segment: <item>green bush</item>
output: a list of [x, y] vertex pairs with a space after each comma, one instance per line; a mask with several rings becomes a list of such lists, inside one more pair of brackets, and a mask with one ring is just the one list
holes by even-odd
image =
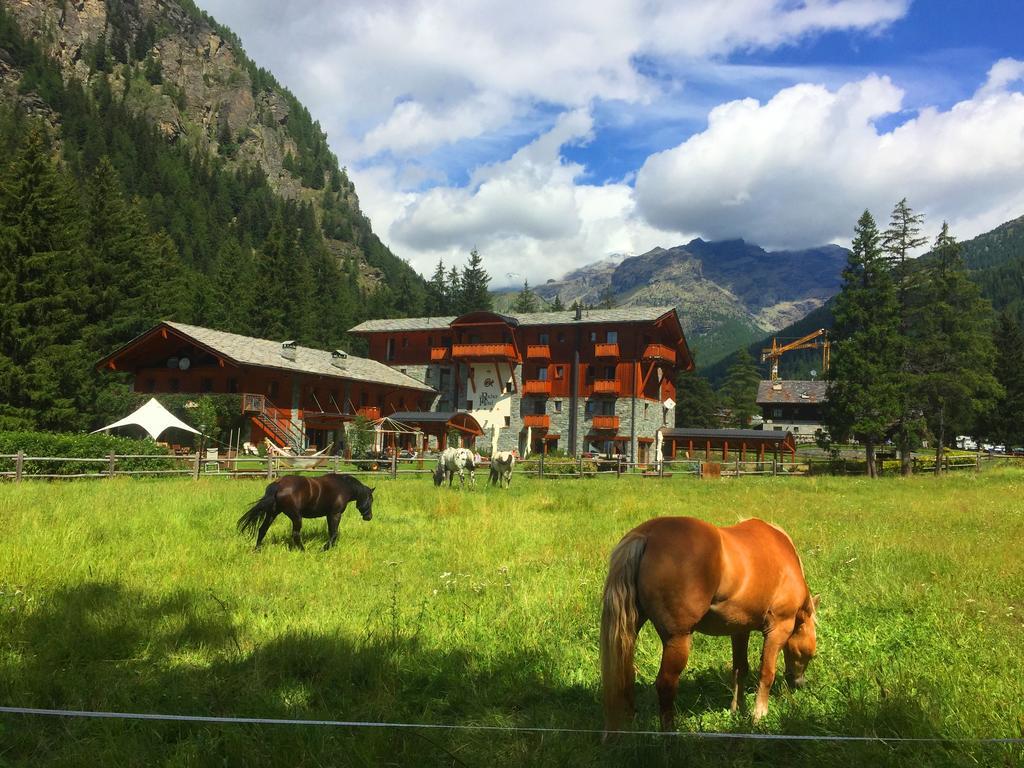
[[[111, 453], [155, 458], [117, 459], [116, 471], [164, 470], [182, 468], [182, 463], [171, 458], [168, 450], [151, 439], [138, 440], [102, 434], [67, 434], [26, 431], [2, 431], [0, 435], [0, 455], [12, 455], [22, 451], [25, 456], [60, 459], [90, 459], [105, 458]], [[106, 472], [107, 464], [90, 461], [61, 461], [33, 459], [24, 461], [23, 473], [27, 475], [40, 474], [67, 475]], [[0, 472], [15, 472], [15, 458], [2, 458], [0, 462]]]

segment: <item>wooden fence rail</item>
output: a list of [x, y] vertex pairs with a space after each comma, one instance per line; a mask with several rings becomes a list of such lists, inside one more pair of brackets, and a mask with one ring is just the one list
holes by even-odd
[[[102, 457], [39, 457], [19, 452], [14, 454], [0, 454], [0, 480], [19, 482], [29, 479], [74, 479], [128, 476], [141, 477], [190, 476], [195, 479], [202, 477], [244, 477], [268, 480], [286, 474], [322, 474], [328, 472], [341, 472], [364, 477], [391, 477], [432, 474], [437, 460], [437, 455], [399, 458], [349, 460], [339, 456], [326, 458], [265, 456], [214, 457], [199, 453], [178, 456], [111, 453]], [[812, 458], [793, 461], [707, 461], [703, 459], [682, 459], [643, 463], [611, 458], [554, 458], [540, 454], [516, 462], [516, 475], [552, 479], [582, 479], [596, 477], [688, 478], [769, 476], [780, 477], [819, 475], [863, 475], [863, 462]], [[950, 457], [944, 468], [949, 471], [980, 470], [983, 464], [1014, 461], [1012, 457], [992, 457], [980, 454]], [[486, 463], [476, 471], [478, 483], [487, 483], [490, 466]], [[934, 464], [921, 463], [914, 467], [915, 473], [934, 472]], [[61, 464], [72, 465], [72, 471], [55, 471]], [[95, 471], [83, 471], [84, 465], [95, 465]], [[138, 467], [139, 461], [149, 465]]]

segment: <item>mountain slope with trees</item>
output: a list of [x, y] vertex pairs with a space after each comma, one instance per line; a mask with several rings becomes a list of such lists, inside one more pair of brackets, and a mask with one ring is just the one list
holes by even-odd
[[364, 318], [422, 313], [427, 289], [421, 277], [382, 245], [359, 210], [351, 183], [327, 150], [324, 134], [292, 97], [242, 55], [230, 36], [187, 2], [93, 2], [74, 4], [27, 2], [0, 7], [0, 428], [87, 429], [122, 409], [127, 388], [121, 376], [95, 373], [94, 361], [163, 318], [268, 338], [291, 338], [313, 346], [361, 348], [345, 331]]

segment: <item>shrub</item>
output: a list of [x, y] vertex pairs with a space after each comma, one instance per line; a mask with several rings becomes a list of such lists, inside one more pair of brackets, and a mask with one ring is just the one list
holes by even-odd
[[[107, 457], [111, 453], [136, 456], [154, 456], [150, 458], [117, 459], [116, 471], [164, 470], [181, 468], [181, 463], [170, 458], [168, 450], [151, 439], [138, 440], [102, 434], [68, 434], [22, 431], [0, 431], [0, 455], [13, 455], [20, 451], [30, 457], [73, 459], [95, 459]], [[67, 475], [106, 472], [107, 465], [91, 461], [62, 461], [33, 459], [24, 462], [23, 471], [26, 475], [39, 474]], [[0, 472], [15, 472], [15, 460], [11, 458], [0, 459]]]

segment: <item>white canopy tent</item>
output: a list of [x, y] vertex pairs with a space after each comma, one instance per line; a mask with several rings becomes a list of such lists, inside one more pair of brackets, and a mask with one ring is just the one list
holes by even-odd
[[180, 420], [164, 408], [155, 398], [151, 398], [148, 402], [131, 414], [114, 423], [94, 431], [94, 433], [108, 431], [115, 428], [132, 425], [141, 426], [155, 441], [165, 431], [170, 428], [175, 428], [196, 434], [201, 434], [197, 430]]

